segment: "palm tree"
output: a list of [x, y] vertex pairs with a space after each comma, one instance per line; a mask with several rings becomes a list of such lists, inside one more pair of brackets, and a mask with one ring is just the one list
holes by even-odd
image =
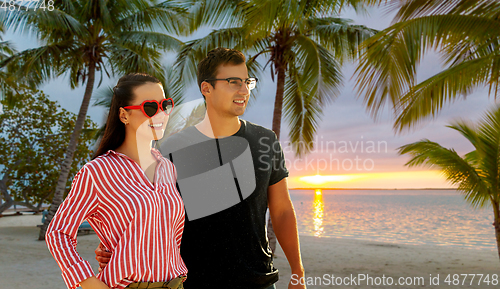
[[[15, 78], [4, 69], [0, 69], [0, 99], [5, 99], [9, 100], [9, 95], [10, 97], [18, 86], [15, 80]], [[7, 41], [3, 41], [1, 34], [0, 37], [0, 63], [6, 59], [16, 53], [16, 51], [11, 43]], [[0, 21], [0, 33], [4, 33], [5, 29], [4, 25]]]
[[458, 191], [464, 195], [466, 201], [475, 208], [483, 207], [489, 203], [493, 207], [495, 233], [499, 257], [500, 259], [500, 173], [500, 104], [486, 113], [480, 122], [476, 125], [470, 124], [464, 121], [458, 121], [448, 127], [457, 131], [473, 145], [475, 149], [461, 157], [455, 150], [442, 147], [437, 143], [425, 139], [399, 148], [399, 155], [408, 154], [413, 158], [405, 164], [410, 167], [421, 166], [435, 167], [440, 168], [451, 184], [458, 185]]
[[[394, 128], [397, 131], [413, 127], [423, 119], [436, 116], [444, 105], [465, 97], [478, 87], [487, 86], [491, 94], [498, 96], [500, 81], [500, 2], [495, 0], [456, 0], [446, 1], [424, 0], [409, 0], [405, 1], [391, 1], [390, 7], [399, 9], [392, 25], [364, 43], [366, 50], [357, 69], [357, 87], [374, 117], [387, 102], [391, 105], [396, 118]], [[430, 49], [435, 49], [443, 58], [447, 66], [444, 70], [417, 84], [417, 67], [425, 52]]]
[[[363, 9], [359, 1], [295, 1], [273, 0], [256, 0], [250, 1], [231, 2], [232, 9], [223, 10], [232, 21], [225, 22], [232, 27], [216, 29], [206, 37], [187, 42], [179, 54], [177, 63], [185, 79], [192, 79], [195, 74], [196, 63], [212, 49], [218, 47], [231, 47], [251, 54], [247, 64], [251, 73], [256, 73], [260, 68], [256, 60], [262, 56], [270, 67], [273, 79], [276, 77], [277, 83], [272, 129], [280, 137], [283, 106], [285, 110], [285, 117], [290, 127], [289, 137], [299, 155], [312, 149], [312, 141], [322, 115], [322, 108], [337, 97], [342, 80], [341, 65], [347, 60], [356, 59], [359, 45], [377, 32], [360, 25], [354, 25], [351, 20], [337, 17], [343, 2], [347, 2], [357, 9]], [[368, 3], [373, 1], [363, 1]]]
[[10, 63], [17, 63], [20, 67], [17, 71], [17, 76], [27, 80], [29, 84], [37, 85], [50, 79], [65, 74], [69, 76], [71, 89], [82, 83], [86, 87], [82, 103], [61, 170], [52, 205], [47, 218], [40, 232], [39, 239], [44, 240], [46, 228], [62, 201], [67, 178], [77, 143], [87, 112], [96, 78], [96, 72], [100, 72], [102, 81], [103, 71], [108, 75], [121, 75], [131, 72], [144, 72], [155, 76], [164, 81], [164, 76], [160, 51], [177, 49], [182, 44], [179, 40], [160, 31], [159, 29], [167, 33], [180, 33], [184, 26], [186, 8], [174, 1], [120, 0], [101, 1], [93, 0], [56, 0], [54, 4], [55, 10], [30, 9], [23, 7], [5, 12], [0, 19], [9, 29], [29, 31], [34, 34], [44, 43], [41, 47], [22, 51], [4, 61], [0, 66], [4, 66]]
[[[228, 9], [219, 9], [219, 15], [228, 15], [224, 18], [226, 27], [215, 30], [206, 37], [187, 42], [179, 54], [177, 64], [185, 79], [190, 79], [195, 73], [196, 64], [212, 49], [219, 47], [228, 47], [237, 49], [251, 54], [247, 62], [250, 74], [256, 74], [260, 67], [257, 60], [260, 56], [265, 57], [266, 65], [270, 66], [272, 78], [276, 77], [277, 85], [273, 117], [272, 130], [280, 137], [283, 108], [285, 116], [290, 128], [289, 137], [296, 153], [300, 155], [312, 149], [314, 135], [322, 116], [324, 106], [332, 102], [338, 94], [342, 81], [341, 66], [345, 61], [355, 59], [358, 54], [358, 49], [361, 43], [377, 32], [364, 26], [352, 24], [351, 20], [338, 17], [341, 7], [348, 5], [356, 9], [362, 9], [364, 4], [377, 1], [360, 1], [356, 0], [344, 1], [329, 0], [325, 1], [316, 1], [254, 0], [252, 1], [231, 1]], [[270, 218], [268, 224], [268, 233], [271, 250], [275, 252], [276, 242]]]

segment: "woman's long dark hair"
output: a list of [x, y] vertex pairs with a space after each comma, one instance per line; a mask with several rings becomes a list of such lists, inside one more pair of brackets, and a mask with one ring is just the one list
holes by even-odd
[[125, 139], [125, 124], [119, 119], [120, 107], [130, 106], [135, 97], [133, 90], [136, 88], [147, 83], [155, 83], [162, 84], [157, 78], [146, 74], [138, 73], [131, 73], [120, 78], [117, 84], [113, 89], [113, 95], [104, 132], [98, 148], [93, 158], [95, 158], [105, 153], [109, 150], [113, 150], [119, 147]]

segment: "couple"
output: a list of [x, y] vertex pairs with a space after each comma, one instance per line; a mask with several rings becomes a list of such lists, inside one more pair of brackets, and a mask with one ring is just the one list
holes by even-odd
[[[274, 268], [266, 234], [266, 209], [268, 205], [277, 237], [294, 274], [300, 277], [304, 275], [300, 254], [295, 214], [288, 192], [286, 181], [288, 172], [284, 166], [284, 157], [275, 134], [269, 130], [238, 118], [244, 112], [256, 79], [249, 78], [244, 55], [237, 50], [218, 48], [211, 51], [198, 65], [198, 84], [206, 102], [207, 111], [203, 121], [176, 134], [161, 143], [160, 151], [151, 147], [151, 140], [161, 139], [173, 105], [172, 99], [165, 99], [161, 83], [153, 77], [142, 74], [132, 74], [122, 77], [115, 88], [105, 131], [94, 159], [83, 167], [74, 178], [70, 193], [58, 210], [48, 229], [46, 238], [49, 249], [61, 268], [63, 278], [68, 288], [144, 288], [251, 288], [260, 289], [275, 288], [273, 284], [278, 280], [278, 270]], [[76, 251], [76, 238], [78, 226], [87, 219], [102, 242], [96, 251], [101, 266], [99, 275], [95, 276], [89, 263], [81, 258]], [[306, 288], [302, 286], [289, 284], [289, 288]]]

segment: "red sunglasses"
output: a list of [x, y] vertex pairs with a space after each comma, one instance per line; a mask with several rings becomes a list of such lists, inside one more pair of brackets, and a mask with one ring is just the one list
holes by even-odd
[[157, 114], [160, 110], [161, 107], [161, 109], [166, 115], [170, 114], [173, 108], [174, 104], [173, 100], [171, 98], [165, 99], [164, 99], [160, 102], [159, 102], [155, 100], [145, 100], [141, 105], [133, 106], [127, 106], [123, 108], [128, 109], [141, 109], [141, 110], [147, 117], [151, 118]]

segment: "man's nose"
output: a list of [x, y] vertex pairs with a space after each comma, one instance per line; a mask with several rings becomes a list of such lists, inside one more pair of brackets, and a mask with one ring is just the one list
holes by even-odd
[[250, 94], [250, 90], [248, 89], [248, 85], [244, 83], [242, 83], [242, 84], [239, 91], [238, 92], [239, 94], [244, 95], [248, 95]]

